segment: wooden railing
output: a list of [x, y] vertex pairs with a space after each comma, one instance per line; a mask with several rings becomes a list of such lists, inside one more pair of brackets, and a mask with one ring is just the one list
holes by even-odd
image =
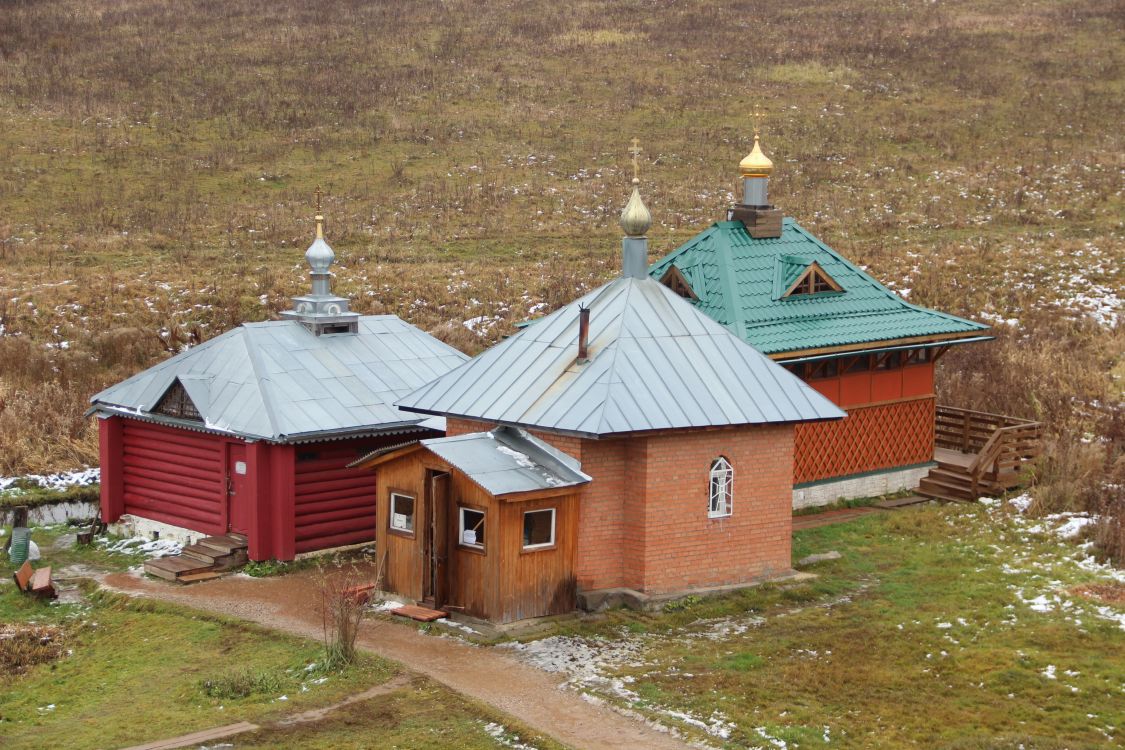
[[1018, 484], [1020, 471], [1024, 463], [1038, 456], [1043, 425], [1039, 422], [1013, 417], [939, 405], [936, 409], [935, 446], [975, 455], [966, 472], [971, 478], [971, 491], [975, 495], [982, 490], [1001, 492]]

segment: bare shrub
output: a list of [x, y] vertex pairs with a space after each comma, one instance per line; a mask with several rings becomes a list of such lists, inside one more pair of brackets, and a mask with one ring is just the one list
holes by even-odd
[[382, 560], [377, 568], [374, 582], [364, 576], [354, 564], [331, 568], [319, 564], [319, 607], [322, 618], [322, 628], [325, 651], [325, 668], [330, 669], [341, 669], [354, 662], [356, 655], [356, 641], [371, 588], [381, 589], [383, 576], [383, 565]]

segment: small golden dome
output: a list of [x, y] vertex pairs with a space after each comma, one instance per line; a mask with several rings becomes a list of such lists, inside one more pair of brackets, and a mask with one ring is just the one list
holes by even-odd
[[637, 184], [640, 180], [634, 179], [634, 188], [631, 196], [620, 216], [619, 225], [628, 237], [643, 237], [651, 226], [652, 222], [651, 214], [641, 198]]
[[769, 177], [773, 169], [773, 163], [763, 152], [760, 146], [759, 135], [755, 132], [753, 149], [739, 164], [739, 168], [743, 178], [756, 178]]

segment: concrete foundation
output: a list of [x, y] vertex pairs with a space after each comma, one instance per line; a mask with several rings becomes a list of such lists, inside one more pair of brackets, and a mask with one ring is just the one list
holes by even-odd
[[118, 521], [108, 525], [108, 529], [111, 533], [124, 537], [141, 537], [152, 540], [156, 538], [173, 541], [186, 546], [209, 535], [197, 531], [127, 514], [120, 516]]
[[623, 607], [640, 611], [659, 611], [668, 603], [689, 597], [705, 597], [718, 595], [742, 589], [754, 587], [766, 582], [797, 582], [817, 578], [812, 574], [799, 572], [790, 568], [746, 583], [712, 587], [704, 587], [664, 594], [648, 594], [631, 589], [619, 588], [579, 591], [577, 595], [578, 609], [589, 612], [599, 612], [618, 607]]
[[833, 504], [842, 499], [849, 499], [875, 497], [916, 488], [922, 478], [926, 476], [935, 463], [918, 466], [860, 475], [793, 488], [793, 509], [799, 509]]

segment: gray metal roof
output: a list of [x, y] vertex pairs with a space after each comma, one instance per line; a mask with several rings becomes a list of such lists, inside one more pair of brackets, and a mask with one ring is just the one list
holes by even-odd
[[295, 442], [312, 437], [383, 431], [413, 425], [429, 426], [416, 414], [405, 413], [394, 407], [394, 400], [453, 369], [468, 357], [393, 315], [361, 317], [357, 333], [316, 336], [296, 321], [284, 320], [245, 324], [156, 365], [92, 397], [95, 412], [146, 418], [188, 426], [187, 422], [149, 413], [178, 378], [203, 418], [202, 427], [211, 431], [279, 442]]
[[428, 439], [420, 441], [423, 446], [465, 474], [473, 481], [494, 496], [539, 490], [571, 487], [589, 482], [591, 478], [580, 470], [580, 462], [520, 429], [508, 427], [499, 427], [491, 431]]
[[[472, 418], [594, 436], [662, 429], [787, 422], [843, 418], [846, 414], [813, 389], [655, 280], [621, 277], [563, 307], [396, 402], [403, 410]], [[576, 364], [580, 307], [590, 307], [589, 362]]]

